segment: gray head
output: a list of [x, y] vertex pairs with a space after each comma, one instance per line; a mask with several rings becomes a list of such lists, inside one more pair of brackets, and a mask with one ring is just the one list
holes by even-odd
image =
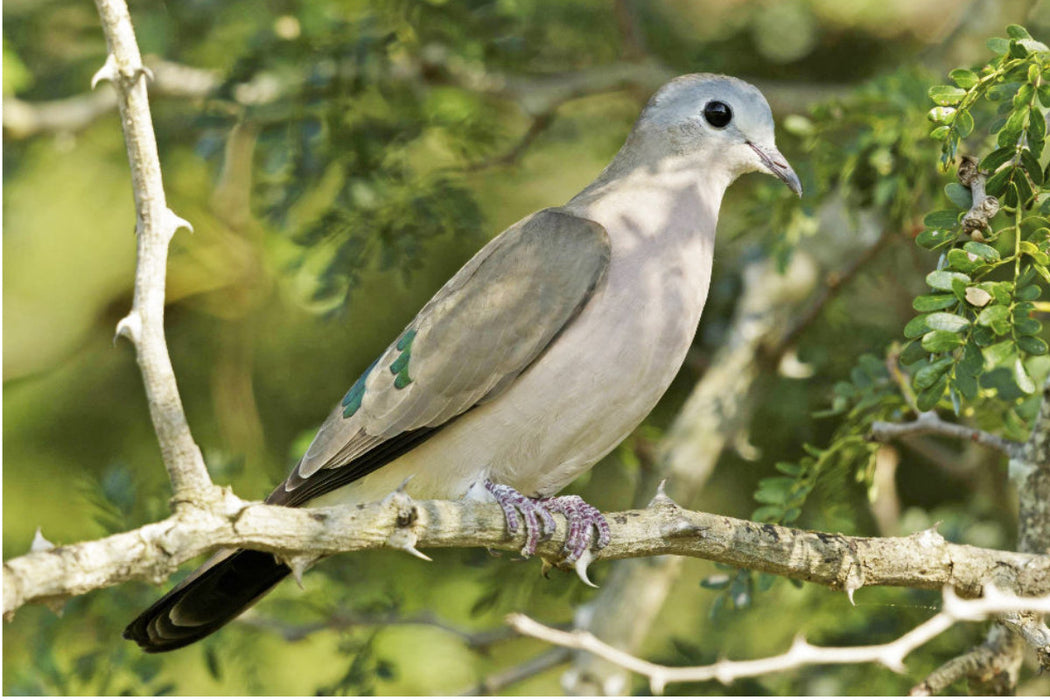
[[766, 172], [783, 180], [793, 192], [801, 196], [801, 185], [797, 176], [775, 145], [773, 116], [767, 102], [757, 88], [739, 79], [715, 74], [691, 74], [677, 77], [659, 89], [646, 106], [636, 124], [627, 145], [630, 150], [645, 153], [647, 159], [664, 156], [693, 157], [706, 164], [716, 163], [727, 184], [741, 174], [755, 171]]

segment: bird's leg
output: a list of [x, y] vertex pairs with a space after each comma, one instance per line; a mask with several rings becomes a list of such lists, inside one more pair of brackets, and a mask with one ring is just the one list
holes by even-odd
[[537, 503], [547, 511], [560, 513], [566, 517], [569, 530], [563, 549], [564, 556], [563, 563], [574, 564], [588, 548], [591, 543], [591, 526], [595, 529], [597, 536], [594, 542], [595, 549], [602, 549], [610, 543], [610, 531], [607, 521], [598, 509], [585, 502], [580, 496], [574, 495], [561, 496], [538, 499]]
[[525, 524], [526, 542], [521, 552], [526, 558], [534, 555], [539, 542], [550, 538], [555, 533], [556, 525], [551, 513], [556, 512], [565, 515], [569, 530], [563, 550], [564, 557], [561, 563], [572, 565], [577, 562], [591, 544], [591, 527], [595, 528], [597, 535], [594, 545], [598, 549], [605, 547], [610, 539], [608, 524], [599, 511], [576, 495], [530, 499], [511, 487], [486, 480], [484, 486], [502, 508], [506, 519], [508, 532], [515, 535], [520, 525], [518, 511], [522, 514]]

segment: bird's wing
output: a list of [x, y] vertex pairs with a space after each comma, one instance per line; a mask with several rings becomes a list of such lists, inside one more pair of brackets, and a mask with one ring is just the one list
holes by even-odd
[[600, 224], [555, 208], [543, 210], [517, 223], [485, 246], [430, 300], [396, 340], [357, 381], [326, 420], [297, 466], [267, 502], [297, 506], [368, 474], [411, 449], [472, 407], [493, 399], [536, 360], [583, 307], [604, 279], [611, 252], [608, 234]]

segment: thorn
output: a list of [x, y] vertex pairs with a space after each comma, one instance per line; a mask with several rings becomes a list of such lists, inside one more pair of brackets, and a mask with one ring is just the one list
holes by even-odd
[[581, 581], [588, 586], [597, 589], [598, 587], [589, 578], [587, 574], [587, 569], [590, 563], [594, 562], [594, 557], [590, 549], [586, 549], [581, 555], [574, 565], [574, 569]]
[[863, 576], [855, 565], [850, 567], [850, 571], [844, 586], [844, 589], [852, 606], [856, 606], [854, 598], [854, 594], [863, 587], [864, 583]]
[[663, 675], [654, 673], [650, 679], [650, 685], [653, 695], [663, 695], [665, 690], [666, 680]]
[[151, 68], [143, 64], [136, 71], [136, 78], [139, 75], [145, 76], [148, 82], [155, 82], [155, 76]]
[[796, 653], [800, 653], [804, 650], [808, 649], [810, 646], [803, 634], [797, 634], [794, 638], [789, 653], [793, 654]]
[[134, 309], [127, 315], [118, 322], [113, 340], [115, 346], [119, 337], [124, 337], [137, 346], [141, 333], [142, 324], [141, 317]]
[[62, 617], [64, 610], [64, 604], [70, 599], [66, 596], [56, 596], [43, 598], [37, 601], [44, 604], [47, 607], [58, 617]]
[[677, 504], [666, 494], [666, 487], [667, 479], [663, 479], [659, 483], [656, 494], [646, 507], [652, 508], [658, 506], [668, 506], [677, 507]]
[[117, 66], [114, 54], [109, 53], [103, 65], [93, 76], [90, 83], [90, 87], [93, 91], [99, 82], [106, 81], [114, 82], [117, 76]]
[[194, 233], [194, 229], [191, 223], [175, 214], [170, 208], [166, 209], [167, 225], [169, 229], [169, 238], [173, 237], [176, 232], [181, 228], [187, 229], [191, 234]]
[[31, 553], [46, 551], [53, 549], [56, 546], [52, 542], [48, 540], [42, 535], [42, 531], [40, 527], [38, 527], [35, 532], [29, 551]]
[[431, 562], [431, 558], [414, 547], [418, 539], [417, 534], [406, 528], [398, 528], [388, 536], [385, 544], [390, 547], [396, 549], [406, 552], [424, 561]]
[[275, 555], [279, 562], [283, 563], [291, 569], [291, 573], [294, 579], [301, 590], [305, 590], [302, 578], [303, 574], [316, 559], [312, 556], [296, 554], [290, 555]]

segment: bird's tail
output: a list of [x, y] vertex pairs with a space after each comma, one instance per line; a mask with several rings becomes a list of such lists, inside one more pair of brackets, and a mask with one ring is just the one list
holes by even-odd
[[208, 636], [236, 617], [290, 573], [290, 569], [285, 565], [277, 562], [271, 553], [240, 549], [223, 551], [217, 554], [131, 622], [124, 631], [123, 636], [138, 643], [143, 650], [151, 653], [168, 651], [180, 648]]

